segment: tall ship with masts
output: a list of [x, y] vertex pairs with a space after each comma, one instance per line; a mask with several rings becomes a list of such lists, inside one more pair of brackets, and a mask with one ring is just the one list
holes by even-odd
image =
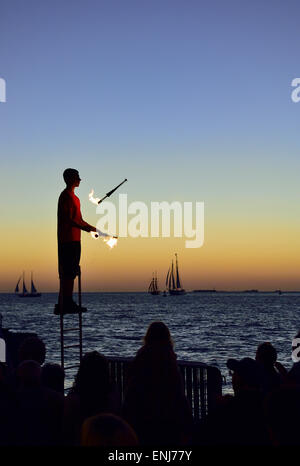
[[169, 268], [166, 279], [166, 287], [169, 292], [170, 295], [182, 295], [186, 294], [186, 293], [185, 289], [183, 289], [179, 275], [178, 262], [177, 252], [176, 254], [175, 252], [175, 268], [173, 260], [171, 265]]
[[158, 282], [157, 275], [158, 274], [154, 273], [152, 279], [148, 288], [148, 293], [152, 294], [153, 295], [159, 295], [160, 293], [159, 287], [158, 286]]
[[[40, 297], [41, 295], [42, 294], [38, 292], [34, 284], [33, 279], [33, 272], [31, 272], [31, 291], [29, 292], [26, 287], [25, 280], [25, 272], [23, 272], [18, 281], [15, 288], [15, 293], [18, 294], [19, 297]], [[19, 292], [19, 285], [22, 278], [22, 292]]]

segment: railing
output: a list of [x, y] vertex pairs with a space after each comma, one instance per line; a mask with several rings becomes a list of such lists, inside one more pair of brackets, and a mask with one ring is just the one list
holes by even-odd
[[[207, 414], [213, 409], [217, 399], [222, 393], [222, 377], [220, 371], [216, 368], [202, 363], [182, 361], [179, 360], [178, 363], [184, 386], [185, 394], [189, 402], [192, 409], [194, 419], [199, 420], [204, 419]], [[111, 376], [118, 388], [121, 397], [121, 401], [123, 402], [126, 383], [127, 371], [132, 358], [128, 358], [108, 357]]]

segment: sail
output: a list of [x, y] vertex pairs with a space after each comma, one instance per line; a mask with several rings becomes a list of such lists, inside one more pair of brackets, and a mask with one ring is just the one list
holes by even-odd
[[33, 278], [33, 272], [31, 272], [31, 292], [32, 294], [37, 293], [37, 291], [34, 285]]
[[149, 293], [156, 292], [157, 290], [157, 280], [153, 274], [153, 276], [149, 286], [148, 291]]
[[151, 292], [152, 291], [153, 283], [153, 277], [148, 288], [148, 292]]
[[175, 253], [176, 260], [176, 264], [174, 264], [174, 260], [172, 260], [171, 267], [169, 268], [166, 280], [166, 285], [168, 290], [171, 295], [183, 295], [187, 292], [182, 288], [181, 280], [180, 282], [178, 263], [177, 254]]
[[170, 272], [170, 268], [169, 267], [166, 278], [166, 284], [165, 282], [166, 288], [168, 288], [168, 284]]
[[28, 292], [26, 288], [25, 281], [23, 278], [23, 294], [29, 293]]
[[179, 288], [180, 290], [181, 286], [179, 275], [178, 266], [177, 253], [176, 256], [176, 288]]
[[148, 288], [148, 292], [154, 294], [158, 294], [160, 293], [158, 288], [158, 284], [157, 275], [155, 274], [154, 273], [152, 279]]
[[168, 288], [171, 289], [172, 287], [172, 265], [170, 269], [169, 279]]
[[21, 279], [21, 275], [20, 278], [19, 278], [15, 288], [15, 293], [18, 293], [19, 291], [19, 283]]
[[172, 285], [172, 289], [175, 289], [176, 288], [175, 285], [174, 271], [173, 260], [172, 262], [171, 275]]
[[37, 291], [34, 285], [33, 280], [31, 280], [31, 293], [36, 293]]
[[170, 268], [170, 271], [168, 283], [168, 289], [171, 289], [172, 287], [172, 268]]

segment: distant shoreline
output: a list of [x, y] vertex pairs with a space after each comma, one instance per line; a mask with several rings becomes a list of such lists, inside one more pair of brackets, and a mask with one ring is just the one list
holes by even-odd
[[[269, 291], [265, 290], [204, 290], [198, 289], [200, 290], [186, 290], [187, 293], [192, 294], [203, 294], [201, 293], [208, 294], [279, 294], [277, 290], [273, 290]], [[148, 294], [148, 291], [84, 291], [83, 294], [93, 294], [97, 293], [102, 294], [132, 294], [130, 293], [139, 294]], [[282, 294], [299, 294], [300, 290], [294, 290], [288, 291], [284, 290], [280, 290]], [[41, 291], [42, 294], [58, 294], [58, 291]], [[14, 295], [14, 293], [9, 291], [0, 292], [0, 295]], [[76, 295], [76, 290], [75, 293]]]

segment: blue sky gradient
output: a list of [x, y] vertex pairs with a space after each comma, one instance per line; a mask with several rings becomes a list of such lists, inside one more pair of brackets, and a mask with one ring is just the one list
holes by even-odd
[[0, 105], [1, 198], [6, 200], [2, 207], [2, 215], [13, 228], [19, 228], [20, 223], [39, 229], [39, 222], [55, 222], [57, 196], [63, 187], [61, 173], [68, 166], [79, 168], [83, 182], [78, 192], [89, 220], [93, 222], [94, 209], [86, 199], [91, 186], [99, 196], [127, 177], [126, 191], [130, 200], [154, 201], [158, 200], [201, 201], [206, 202], [206, 219], [217, 224], [224, 222], [224, 212], [236, 222], [248, 217], [251, 224], [270, 218], [274, 224], [288, 225], [294, 230], [299, 227], [299, 148], [300, 105], [291, 101], [291, 79], [300, 76], [299, 55], [299, 23], [300, 3], [294, 0], [244, 1], [123, 0], [107, 1], [98, 0], [70, 1], [11, 0], [0, 5], [0, 76], [7, 82], [7, 102]]

